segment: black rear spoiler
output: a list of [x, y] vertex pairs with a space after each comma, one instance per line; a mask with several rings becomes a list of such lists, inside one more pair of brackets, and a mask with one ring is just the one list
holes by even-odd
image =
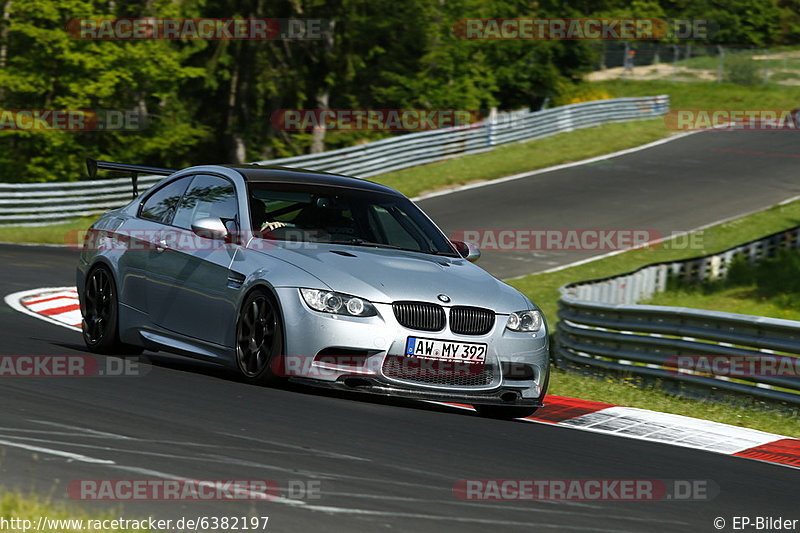
[[173, 174], [176, 170], [163, 168], [119, 163], [103, 161], [98, 161], [87, 157], [86, 162], [88, 174], [91, 180], [96, 177], [98, 169], [107, 170], [118, 172], [130, 172], [132, 180], [133, 194], [134, 199], [138, 196], [138, 174], [161, 175], [167, 176]]

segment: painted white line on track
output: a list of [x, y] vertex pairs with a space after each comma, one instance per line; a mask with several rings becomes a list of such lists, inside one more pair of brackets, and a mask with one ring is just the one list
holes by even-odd
[[46, 425], [63, 429], [73, 430], [88, 434], [90, 436], [105, 437], [105, 438], [130, 440], [132, 438], [127, 436], [111, 433], [100, 431], [78, 426], [75, 426], [59, 423], [43, 420], [29, 419], [29, 421], [37, 424]]
[[115, 465], [115, 462], [110, 460], [100, 459], [65, 451], [36, 446], [5, 440], [0, 440], [0, 446], [5, 446], [17, 448], [44, 454], [57, 456], [76, 461], [87, 463], [109, 465]]

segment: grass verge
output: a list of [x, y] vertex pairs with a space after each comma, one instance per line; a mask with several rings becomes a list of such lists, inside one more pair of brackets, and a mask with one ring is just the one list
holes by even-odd
[[688, 283], [678, 279], [671, 280], [665, 292], [657, 294], [645, 303], [660, 305], [681, 306], [795, 320], [800, 320], [800, 278], [796, 275], [800, 268], [800, 251], [780, 250], [775, 256], [763, 260], [756, 264], [751, 264], [742, 258], [738, 258], [730, 264], [725, 278], [713, 281]]
[[699, 82], [687, 83], [656, 80], [619, 80], [597, 81], [588, 84], [593, 90], [606, 92], [613, 98], [665, 94], [670, 95], [670, 105], [672, 109], [791, 109], [797, 108], [800, 99], [800, 87], [771, 84], [761, 84], [746, 86], [731, 83]]
[[[113, 531], [117, 533], [145, 533], [151, 531], [147, 528], [137, 529], [109, 527], [112, 522], [107, 522], [103, 528], [103, 521], [118, 520], [120, 515], [109, 512], [90, 514], [62, 503], [54, 502], [47, 498], [40, 495], [28, 495], [17, 492], [3, 492], [0, 496], [0, 515], [8, 520], [17, 519], [16, 524], [29, 524], [24, 521], [30, 521], [29, 531], [37, 528], [40, 517], [49, 518], [50, 524], [43, 524], [38, 533], [76, 533], [86, 531]], [[14, 533], [26, 530], [21, 527], [9, 529], [0, 528], [0, 532]]]
[[800, 321], [800, 309], [784, 307], [779, 300], [760, 295], [756, 284], [742, 286], [730, 287], [707, 292], [698, 289], [684, 288], [667, 291], [656, 295], [643, 303], [655, 305], [676, 306], [721, 311]]
[[87, 229], [94, 221], [98, 217], [82, 217], [64, 223], [44, 226], [29, 227], [13, 226], [0, 226], [0, 242], [27, 243], [56, 244], [64, 244], [73, 245], [78, 243], [78, 238], [82, 236], [82, 231]]

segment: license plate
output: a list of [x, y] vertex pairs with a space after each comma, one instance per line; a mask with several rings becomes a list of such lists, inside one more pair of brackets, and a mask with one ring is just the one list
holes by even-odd
[[412, 337], [408, 337], [406, 348], [406, 356], [425, 358], [448, 360], [471, 363], [484, 363], [486, 358], [487, 345], [478, 343], [468, 343]]

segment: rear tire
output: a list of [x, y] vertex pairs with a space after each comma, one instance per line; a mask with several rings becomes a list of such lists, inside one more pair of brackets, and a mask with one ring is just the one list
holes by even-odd
[[525, 418], [533, 414], [538, 409], [534, 407], [504, 406], [494, 405], [479, 405], [474, 406], [479, 415], [489, 418], [508, 420], [519, 418]]
[[255, 290], [247, 297], [240, 311], [236, 329], [236, 363], [240, 374], [248, 383], [262, 385], [273, 385], [280, 381], [280, 377], [274, 371], [272, 367], [273, 361], [281, 356], [283, 347], [283, 328], [278, 305], [272, 297], [262, 290]]
[[92, 269], [87, 276], [81, 300], [82, 328], [83, 339], [89, 352], [110, 355], [133, 355], [142, 353], [143, 348], [122, 343], [119, 339], [118, 328], [118, 303], [114, 281], [107, 267], [100, 265]]

